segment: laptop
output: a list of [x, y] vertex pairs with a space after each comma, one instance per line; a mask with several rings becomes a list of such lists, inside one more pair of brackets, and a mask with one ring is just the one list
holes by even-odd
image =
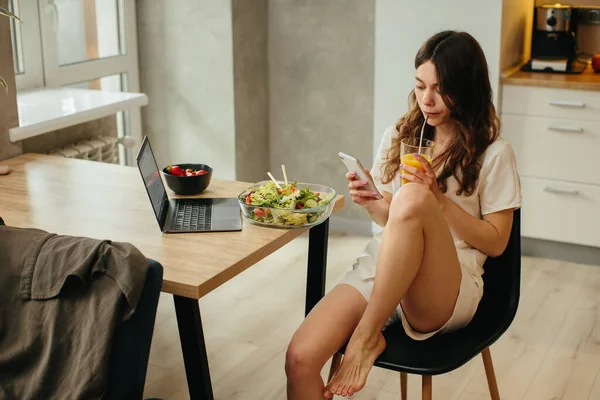
[[147, 136], [146, 135], [136, 158], [137, 164], [160, 228], [163, 233], [207, 232], [214, 231], [240, 231], [242, 227], [242, 222], [238, 200], [234, 198], [213, 198], [169, 199], [160, 175], [156, 161]]

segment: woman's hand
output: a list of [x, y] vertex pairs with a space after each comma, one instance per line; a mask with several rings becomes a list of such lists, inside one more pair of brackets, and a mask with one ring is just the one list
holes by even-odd
[[[377, 192], [374, 192], [368, 189], [368, 185], [367, 181], [363, 181], [358, 179], [355, 172], [348, 172], [345, 176], [346, 179], [350, 181], [348, 185], [350, 195], [353, 201], [354, 202], [364, 207], [365, 206], [372, 202], [380, 199]], [[370, 178], [372, 179], [370, 172], [366, 171]]]
[[411, 182], [422, 184], [428, 186], [439, 202], [442, 198], [443, 194], [439, 188], [436, 178], [436, 175], [430, 163], [422, 156], [414, 152], [414, 157], [424, 166], [424, 170], [409, 165], [401, 164], [400, 167], [405, 172], [401, 175], [401, 179], [407, 180]]

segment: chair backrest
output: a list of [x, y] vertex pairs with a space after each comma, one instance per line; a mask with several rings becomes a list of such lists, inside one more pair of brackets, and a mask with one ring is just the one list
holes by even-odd
[[488, 258], [484, 265], [485, 272], [483, 276], [484, 284], [484, 294], [477, 312], [477, 318], [488, 320], [498, 328], [498, 337], [510, 326], [516, 314], [520, 295], [521, 267], [521, 241], [520, 236], [521, 210], [517, 208], [514, 212], [512, 229], [509, 241], [503, 254], [495, 258]]
[[123, 399], [132, 400], [143, 399], [143, 395], [154, 328], [159, 298], [163, 280], [163, 266], [155, 260], [150, 260], [150, 266], [136, 311], [130, 319], [119, 326], [116, 330], [110, 355], [108, 377], [108, 386], [106, 398], [112, 400]]

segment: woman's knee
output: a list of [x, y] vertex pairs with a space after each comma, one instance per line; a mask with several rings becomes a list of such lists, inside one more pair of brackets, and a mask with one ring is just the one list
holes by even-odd
[[310, 341], [306, 341], [294, 340], [297, 338], [293, 338], [288, 347], [286, 352], [285, 367], [286, 374], [289, 379], [301, 379], [304, 377], [319, 374], [322, 367], [320, 360], [322, 356], [315, 353], [310, 345]]
[[411, 183], [402, 186], [394, 196], [390, 208], [390, 219], [395, 220], [405, 220], [411, 218], [419, 218], [429, 213], [433, 207], [438, 206], [437, 200], [429, 188], [421, 184]]

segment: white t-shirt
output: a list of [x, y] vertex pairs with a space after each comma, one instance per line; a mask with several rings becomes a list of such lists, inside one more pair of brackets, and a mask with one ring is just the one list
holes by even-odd
[[[510, 144], [499, 138], [487, 148], [483, 156], [477, 187], [471, 196], [455, 195], [459, 185], [453, 176], [447, 179], [447, 187], [446, 196], [465, 211], [474, 216], [480, 218], [484, 215], [508, 209], [520, 208], [522, 201], [519, 177], [514, 153]], [[453, 231], [451, 230], [460, 263], [463, 271], [471, 275], [483, 294], [483, 281], [481, 277], [484, 271], [483, 265], [488, 256], [467, 243]], [[386, 130], [381, 141], [371, 173], [377, 187], [381, 191], [385, 191], [393, 195], [399, 190], [401, 185], [399, 175], [396, 175], [392, 181], [386, 184], [382, 184], [383, 168], [387, 152], [392, 143], [392, 138], [398, 134], [394, 125]], [[375, 274], [376, 261], [382, 233], [378, 232], [358, 258], [354, 268], [358, 268], [362, 279], [372, 278]]]

